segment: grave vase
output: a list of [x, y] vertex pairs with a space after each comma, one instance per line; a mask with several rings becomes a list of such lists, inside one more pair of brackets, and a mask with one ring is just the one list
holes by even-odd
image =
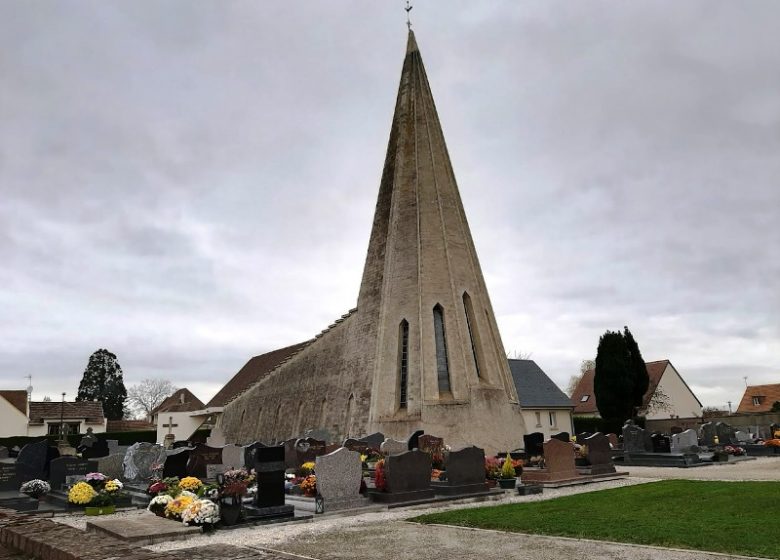
[[230, 497], [223, 497], [220, 501], [220, 513], [222, 524], [229, 526], [236, 525], [241, 517], [243, 506], [241, 496], [232, 496]]
[[514, 489], [516, 486], [517, 479], [515, 478], [504, 479], [502, 478], [503, 479], [498, 479], [498, 482], [500, 486], [500, 488], [505, 489]]

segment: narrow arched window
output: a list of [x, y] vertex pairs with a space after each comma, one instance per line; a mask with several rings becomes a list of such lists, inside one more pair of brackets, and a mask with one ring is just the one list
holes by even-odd
[[327, 399], [328, 398], [324, 397], [321, 402], [319, 414], [319, 428], [325, 428], [326, 421], [327, 403]]
[[443, 307], [438, 303], [433, 309], [434, 328], [436, 351], [437, 375], [439, 393], [450, 393], [451, 391], [445, 328]]
[[354, 395], [350, 394], [348, 399], [344, 424], [345, 434], [344, 433], [345, 438], [350, 436], [352, 433], [352, 428], [354, 412]]
[[467, 326], [470, 339], [472, 354], [476, 371], [478, 377], [481, 377], [480, 360], [478, 353], [478, 334], [476, 330], [476, 326], [471, 299], [468, 293], [464, 291], [463, 296], [463, 302]]
[[407, 408], [408, 382], [408, 352], [409, 330], [409, 325], [406, 320], [402, 320], [399, 327], [398, 371], [399, 381], [399, 408]]

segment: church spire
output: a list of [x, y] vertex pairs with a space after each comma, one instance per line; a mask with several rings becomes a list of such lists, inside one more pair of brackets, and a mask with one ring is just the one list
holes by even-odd
[[[470, 412], [479, 408], [477, 401], [502, 402], [507, 413], [518, 400], [459, 193], [435, 104], [414, 32], [410, 28], [358, 304], [359, 312], [373, 315], [378, 327], [372, 394], [395, 394], [393, 399], [372, 399], [370, 418], [377, 430], [387, 427], [387, 422], [408, 422], [411, 427], [427, 414], [435, 414], [436, 405], [471, 402]], [[522, 431], [522, 416], [512, 414], [518, 431]]]

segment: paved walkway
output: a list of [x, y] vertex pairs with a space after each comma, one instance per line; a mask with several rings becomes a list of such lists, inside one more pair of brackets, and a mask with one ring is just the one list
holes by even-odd
[[675, 468], [641, 467], [632, 466], [628, 467], [619, 467], [620, 470], [627, 470], [631, 477], [653, 478], [660, 479], [713, 480], [740, 481], [780, 481], [780, 457], [760, 457], [753, 460], [719, 464], [714, 464], [710, 466], [690, 468]]

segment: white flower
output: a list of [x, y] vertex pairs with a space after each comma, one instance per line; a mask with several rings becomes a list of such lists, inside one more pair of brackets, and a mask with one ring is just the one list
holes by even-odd
[[153, 506], [160, 506], [164, 508], [166, 505], [175, 499], [169, 495], [165, 494], [161, 494], [154, 497], [150, 502], [146, 510], [152, 511]]
[[196, 525], [209, 524], [216, 524], [220, 519], [219, 507], [213, 502], [204, 498], [203, 500], [195, 500], [188, 508], [183, 511], [181, 516], [183, 524], [187, 525], [191, 523]]

